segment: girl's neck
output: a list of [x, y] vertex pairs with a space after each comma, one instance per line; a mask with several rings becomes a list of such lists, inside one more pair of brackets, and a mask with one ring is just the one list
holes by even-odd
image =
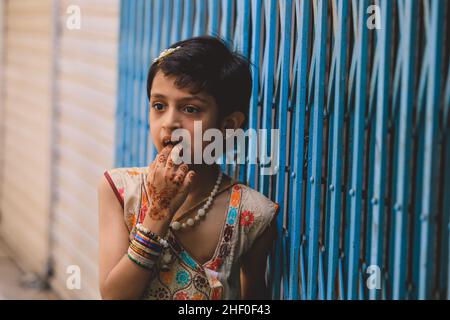
[[219, 172], [220, 168], [217, 164], [209, 165], [204, 164], [198, 165], [193, 164], [189, 170], [194, 170], [196, 174], [189, 194], [187, 200], [192, 203], [196, 201], [199, 201], [203, 198], [209, 196], [216, 182]]
[[[208, 197], [214, 187], [219, 173], [220, 168], [217, 164], [211, 165], [207, 165], [204, 164], [200, 165], [190, 165], [190, 170], [194, 170], [196, 174], [192, 185], [191, 190], [185, 201], [178, 211], [175, 215], [175, 219], [183, 215], [185, 211], [192, 207], [194, 205]], [[221, 186], [222, 186], [228, 183], [228, 178], [227, 180], [225, 175], [222, 180]], [[219, 190], [223, 188], [220, 186]]]

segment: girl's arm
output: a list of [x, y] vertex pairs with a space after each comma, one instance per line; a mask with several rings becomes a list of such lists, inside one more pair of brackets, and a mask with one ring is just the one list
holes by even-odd
[[[107, 180], [103, 176], [98, 186], [99, 222], [99, 280], [100, 292], [102, 299], [139, 299], [142, 295], [151, 278], [151, 271], [137, 265], [128, 258], [127, 254], [129, 243], [129, 234], [123, 218], [123, 210]], [[167, 230], [169, 222], [152, 220], [151, 224], [151, 228], [155, 233], [164, 234]]]
[[[106, 178], [102, 177], [98, 187], [99, 219], [99, 278], [100, 292], [103, 299], [140, 299], [152, 277], [152, 272], [136, 264], [128, 258], [129, 236], [128, 230], [125, 225], [122, 208]], [[148, 168], [148, 178], [147, 183], [151, 192], [148, 197], [154, 199], [143, 221], [144, 227], [161, 236], [166, 234], [174, 214], [187, 198], [195, 173], [194, 171], [190, 171], [186, 163], [176, 167], [169, 155], [172, 149], [172, 144], [162, 150]]]
[[255, 241], [251, 249], [247, 252], [242, 261], [240, 276], [241, 282], [241, 299], [248, 300], [254, 300], [258, 299], [269, 300], [271, 297], [265, 281], [266, 265], [267, 257], [272, 247], [273, 241], [276, 237], [277, 233], [276, 222], [273, 222]]

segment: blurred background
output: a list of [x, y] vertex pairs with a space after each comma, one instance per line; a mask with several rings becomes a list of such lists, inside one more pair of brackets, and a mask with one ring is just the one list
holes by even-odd
[[155, 150], [148, 138], [148, 105], [145, 88], [147, 71], [153, 58], [176, 41], [203, 34], [217, 35], [252, 61], [253, 88], [248, 128], [280, 129], [279, 172], [272, 176], [261, 175], [261, 165], [224, 165], [223, 170], [280, 203], [279, 234], [269, 262], [269, 279], [275, 299], [450, 299], [450, 40], [450, 3], [443, 0], [23, 0], [0, 0], [0, 299], [98, 299], [98, 226], [96, 184], [106, 169], [122, 166], [145, 166], [154, 158]]
[[[1, 206], [0, 235], [1, 244], [0, 298], [21, 298], [34, 297], [34, 290], [11, 290], [12, 283], [21, 283], [23, 288], [44, 288], [50, 286], [58, 298], [73, 298], [94, 299], [99, 298], [97, 274], [98, 229], [96, 185], [104, 170], [114, 165], [114, 132], [116, 101], [118, 41], [119, 35], [119, 1], [91, 0], [69, 1], [35, 0], [2, 0], [0, 14], [1, 28], [1, 106], [0, 110], [1, 138], [0, 202]], [[66, 284], [72, 265], [80, 267], [81, 287], [69, 290]], [[3, 268], [6, 259], [4, 247], [10, 250], [9, 256], [20, 269], [20, 278], [9, 267]], [[81, 28], [77, 28], [77, 8], [81, 9]]]

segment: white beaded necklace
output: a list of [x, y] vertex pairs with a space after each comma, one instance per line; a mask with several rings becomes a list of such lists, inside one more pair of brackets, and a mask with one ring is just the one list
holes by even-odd
[[199, 222], [201, 218], [206, 216], [207, 211], [212, 203], [213, 200], [217, 192], [222, 179], [222, 173], [219, 169], [219, 174], [214, 187], [211, 193], [203, 207], [197, 210], [197, 213], [194, 218], [190, 218], [185, 221], [187, 222], [180, 223], [179, 221], [175, 221], [170, 224], [171, 229], [174, 230], [186, 229], [188, 226], [193, 227], [195, 226], [196, 222]]

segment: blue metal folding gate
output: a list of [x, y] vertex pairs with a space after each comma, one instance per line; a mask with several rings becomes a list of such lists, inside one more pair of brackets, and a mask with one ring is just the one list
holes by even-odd
[[449, 3], [441, 0], [370, 1], [366, 0], [153, 0], [121, 0], [121, 10], [119, 90], [118, 94], [116, 166], [146, 166], [156, 153], [148, 140], [148, 103], [145, 90], [147, 70], [153, 58], [175, 41], [203, 34], [219, 35], [253, 62], [253, 93], [250, 108], [249, 128], [280, 128], [279, 174], [272, 176], [262, 176], [258, 165], [223, 168], [232, 171], [237, 168], [240, 179], [282, 204], [278, 224], [280, 231], [270, 263], [273, 298], [287, 299], [450, 299], [449, 233], [450, 197], [450, 85], [449, 30]]

